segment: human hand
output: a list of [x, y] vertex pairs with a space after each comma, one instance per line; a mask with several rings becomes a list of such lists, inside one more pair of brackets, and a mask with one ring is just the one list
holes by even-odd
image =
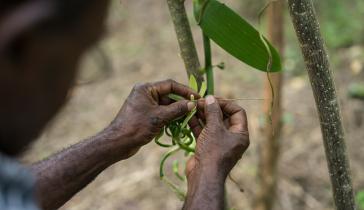
[[[196, 151], [194, 156], [189, 161], [186, 168], [187, 178], [189, 179], [196, 174], [204, 171], [210, 173], [214, 173], [217, 171], [225, 178], [241, 157], [249, 145], [249, 137], [246, 113], [241, 107], [233, 103], [221, 100], [220, 103], [212, 96], [208, 96], [205, 100], [199, 100], [198, 109], [198, 117], [194, 117], [190, 122], [190, 126], [197, 139]], [[202, 127], [198, 119], [199, 118], [206, 123], [204, 127]]]
[[187, 100], [181, 100], [175, 103], [173, 100], [169, 99], [167, 95], [171, 93], [179, 95], [185, 98], [189, 98], [193, 94], [195, 98], [199, 98], [198, 94], [188, 87], [176, 82], [172, 80], [166, 80], [158, 82], [136, 85], [133, 89], [117, 115], [105, 132], [111, 133], [111, 139], [116, 140], [117, 144], [121, 143], [123, 148], [128, 147], [130, 152], [129, 156], [133, 155], [142, 146], [150, 142], [160, 131], [166, 124], [173, 120], [185, 115], [195, 107], [195, 103]]

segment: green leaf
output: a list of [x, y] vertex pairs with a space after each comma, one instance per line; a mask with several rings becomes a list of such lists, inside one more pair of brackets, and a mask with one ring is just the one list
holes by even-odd
[[168, 94], [168, 97], [171, 99], [177, 101], [184, 100], [186, 99], [181, 96], [174, 94], [170, 93], [172, 94]]
[[[260, 37], [260, 33], [256, 29], [227, 6], [215, 0], [208, 0], [202, 8], [200, 20], [199, 24], [204, 33], [212, 40], [226, 51], [241, 61], [261, 71], [267, 71], [267, 64], [269, 60], [269, 55], [265, 46]], [[281, 63], [279, 55], [276, 49], [264, 38], [267, 42], [272, 55], [272, 63], [271, 72], [277, 72], [281, 70]]]
[[198, 92], [198, 86], [196, 78], [191, 74], [189, 80], [189, 87], [195, 91]]
[[360, 191], [359, 191], [356, 196], [356, 202], [357, 202], [360, 209], [360, 210], [364, 210], [364, 190]]
[[201, 86], [199, 92], [199, 94], [202, 98], [204, 96], [207, 90], [207, 85], [206, 81], [205, 81], [201, 83]]

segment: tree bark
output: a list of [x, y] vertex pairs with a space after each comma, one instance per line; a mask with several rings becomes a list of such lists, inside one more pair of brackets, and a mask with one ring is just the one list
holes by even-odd
[[[271, 111], [271, 103], [272, 97], [271, 88], [268, 79], [265, 80], [264, 95], [265, 101], [263, 105], [263, 109], [266, 121], [264, 127], [264, 135], [265, 137], [260, 147], [259, 168], [258, 172], [259, 186], [254, 210], [269, 210], [273, 209], [276, 191], [277, 175], [277, 166], [279, 157], [280, 147], [281, 119], [282, 108], [281, 107], [281, 92], [283, 80], [283, 73], [275, 73], [270, 75], [274, 90], [275, 95], [274, 100], [274, 105]], [[283, 28], [284, 18], [283, 0], [278, 1], [270, 3], [272, 4], [267, 8], [268, 28], [268, 38], [271, 42], [278, 50], [281, 56], [283, 55], [284, 47], [284, 32]], [[270, 112], [272, 121], [271, 123], [268, 121]]]
[[323, 39], [320, 33], [320, 29], [311, 0], [288, 0], [289, 9], [293, 23], [301, 48], [310, 80], [314, 95], [319, 116], [326, 156], [336, 209], [341, 210], [351, 210], [355, 209], [355, 205], [349, 163], [346, 152], [345, 140], [341, 114], [334, 83], [333, 77], [333, 73], [330, 68], [328, 58]]
[[199, 70], [200, 69], [200, 65], [198, 56], [194, 42], [189, 22], [187, 17], [185, 8], [184, 4], [184, 0], [167, 0], [167, 2], [174, 26], [178, 41], [182, 58], [183, 59], [188, 76], [194, 75], [199, 84], [204, 80], [202, 75]]

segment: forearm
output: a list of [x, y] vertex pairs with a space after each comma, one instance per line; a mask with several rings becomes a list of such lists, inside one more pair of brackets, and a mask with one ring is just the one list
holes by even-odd
[[114, 163], [122, 159], [129, 157], [132, 150], [128, 145], [123, 138], [128, 138], [128, 136], [123, 136], [118, 138], [117, 142], [114, 134], [110, 131], [104, 131], [99, 134], [70, 147], [54, 155], [47, 159], [32, 165], [31, 168], [36, 177], [36, 191], [39, 204], [44, 209], [57, 209], [70, 199], [74, 195], [87, 185], [100, 173], [105, 169]]
[[224, 209], [224, 188], [226, 176], [222, 173], [216, 168], [212, 168], [208, 169], [201, 169], [193, 171], [191, 175], [189, 175], [189, 179], [187, 197], [182, 210], [200, 210], [204, 209], [215, 210], [220, 210]]

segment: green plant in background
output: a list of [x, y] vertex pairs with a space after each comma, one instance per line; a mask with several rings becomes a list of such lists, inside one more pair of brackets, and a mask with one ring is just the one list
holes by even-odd
[[[349, 0], [345, 1], [337, 0], [332, 0], [330, 1], [316, 1], [317, 6], [319, 11], [318, 14], [323, 24], [321, 24], [322, 29], [325, 33], [325, 39], [327, 43], [330, 48], [334, 48], [347, 47], [352, 45], [356, 42], [363, 42], [363, 33], [362, 20], [364, 16], [364, 4], [362, 0]], [[355, 10], [360, 12], [354, 12]]]
[[[206, 93], [210, 95], [214, 94], [215, 87], [214, 83], [213, 68], [211, 54], [211, 40], [231, 55], [243, 62], [259, 70], [267, 73], [280, 71], [282, 67], [279, 55], [277, 51], [267, 40], [262, 34], [246, 21], [227, 6], [216, 0], [193, 0], [193, 12], [197, 23], [200, 27], [202, 32], [203, 38], [205, 61], [204, 68], [200, 69], [198, 73], [206, 76], [206, 82], [202, 82], [195, 77], [197, 73], [190, 69], [186, 69], [189, 75], [189, 86], [197, 92], [203, 97]], [[163, 155], [160, 165], [160, 177], [177, 195], [182, 200], [184, 200], [185, 194], [178, 186], [165, 176], [164, 167], [167, 159], [179, 152], [184, 152], [186, 157], [193, 155], [195, 150], [196, 140], [191, 130], [188, 126], [188, 122], [196, 112], [196, 108], [186, 116], [180, 119], [174, 121], [161, 130], [160, 134], [154, 140], [159, 146], [171, 149]], [[182, 53], [181, 54], [187, 68], [192, 60], [198, 63], [197, 54], [194, 59], [189, 55], [184, 55], [185, 51], [195, 52], [194, 45], [183, 3], [185, 1], [175, 0], [167, 0], [172, 18], [174, 22], [175, 28]], [[185, 181], [185, 175], [179, 174], [179, 160], [173, 162], [172, 169], [174, 174], [178, 180]], [[161, 143], [161, 137], [165, 134], [172, 139], [169, 143]], [[170, 98], [177, 101], [182, 99], [182, 97], [171, 94]], [[224, 64], [220, 64], [215, 67], [223, 68]], [[227, 99], [230, 100], [247, 100], [245, 99]], [[192, 43], [186, 43], [186, 40], [191, 40]], [[193, 101], [195, 100], [192, 96], [189, 100]], [[184, 36], [190, 36], [188, 39]]]
[[360, 210], [364, 210], [364, 190], [359, 191], [356, 195], [356, 201], [358, 205], [359, 209]]
[[364, 83], [353, 83], [349, 85], [348, 89], [348, 93], [349, 97], [353, 98], [358, 99], [364, 100]]

